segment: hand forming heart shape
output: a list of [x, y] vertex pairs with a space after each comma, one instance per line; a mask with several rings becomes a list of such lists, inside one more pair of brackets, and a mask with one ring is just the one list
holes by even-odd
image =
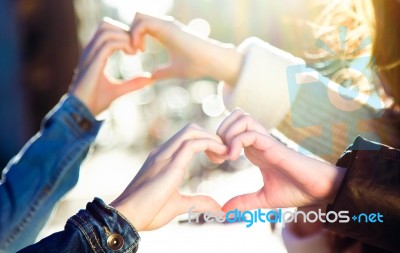
[[248, 114], [237, 108], [231, 115], [226, 118], [218, 129], [217, 133], [228, 147], [230, 147], [230, 159], [234, 160], [238, 158], [243, 147], [244, 148], [246, 157], [255, 165], [260, 169], [264, 181], [264, 185], [259, 191], [234, 197], [224, 205], [223, 210], [228, 211], [236, 208], [240, 210], [250, 210], [260, 208], [273, 208], [296, 207], [307, 206], [328, 201], [335, 195], [340, 183], [343, 170], [300, 154], [295, 151], [288, 148], [272, 137], [263, 126]]
[[153, 82], [154, 81], [149, 73], [143, 73], [128, 80], [121, 81], [115, 80], [106, 75], [104, 69], [108, 59], [115, 51], [120, 50], [128, 54], [133, 54], [137, 51], [133, 48], [129, 32], [129, 27], [123, 24], [110, 19], [106, 18], [101, 24], [93, 37], [82, 53], [80, 61], [72, 83], [70, 89], [70, 93], [80, 99], [89, 109], [95, 116], [105, 109], [118, 97], [132, 91], [137, 90]]

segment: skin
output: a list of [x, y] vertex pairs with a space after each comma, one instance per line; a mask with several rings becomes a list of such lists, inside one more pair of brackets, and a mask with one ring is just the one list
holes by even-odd
[[137, 13], [131, 27], [132, 46], [137, 50], [145, 51], [145, 36], [148, 35], [156, 39], [167, 48], [170, 54], [170, 59], [169, 63], [156, 69], [153, 73], [153, 77], [155, 80], [169, 78], [197, 78], [206, 76], [218, 80], [222, 80], [230, 84], [235, 84], [237, 81], [242, 61], [242, 56], [233, 45], [223, 43], [207, 38], [203, 38], [196, 35], [185, 26], [170, 17], [163, 18], [159, 18], [139, 13]]
[[[224, 97], [229, 102], [233, 85], [237, 83], [243, 59], [243, 55], [238, 52], [232, 45], [224, 44], [208, 38], [202, 38], [197, 36], [186, 27], [170, 17], [160, 18], [137, 13], [134, 21], [131, 27], [131, 35], [134, 49], [145, 50], [145, 44], [144, 37], [148, 35], [156, 39], [165, 46], [170, 54], [170, 61], [165, 65], [160, 67], [153, 72], [153, 78], [156, 80], [168, 78], [189, 78], [210, 77], [216, 80], [221, 80], [225, 82], [224, 91]], [[300, 236], [305, 236], [313, 234], [320, 230], [322, 224], [303, 224], [297, 223], [293, 232]], [[263, 173], [264, 182], [268, 181], [268, 177]], [[263, 191], [261, 189], [258, 196], [261, 196]]]
[[222, 123], [217, 132], [220, 137], [229, 148], [229, 159], [237, 160], [243, 148], [247, 158], [255, 165], [259, 168], [264, 181], [264, 185], [259, 191], [234, 197], [223, 206], [223, 211], [231, 210], [236, 208], [240, 210], [250, 210], [260, 208], [269, 208], [298, 207], [329, 203], [335, 196], [345, 173], [344, 169], [316, 160], [300, 154], [295, 151], [288, 148], [270, 136], [262, 125], [240, 109], [236, 109]]
[[[221, 210], [221, 206], [208, 196], [186, 196], [180, 194], [178, 188], [183, 179], [186, 168], [192, 156], [198, 152], [205, 151], [211, 160], [218, 163], [222, 162], [226, 159], [227, 148], [217, 135], [207, 133], [199, 127], [194, 125], [188, 125], [163, 145], [152, 152], [137, 175], [122, 194], [111, 204], [133, 224], [138, 231], [156, 229], [166, 224], [177, 215], [186, 211], [195, 204], [194, 211]], [[113, 20], [107, 19], [102, 22], [91, 40], [83, 51], [82, 55], [70, 88], [69, 94], [76, 96], [95, 116], [104, 110], [117, 98], [125, 94], [139, 89], [154, 82], [149, 74], [145, 73], [129, 80], [121, 81], [114, 80], [105, 74], [104, 68], [108, 59], [114, 52], [121, 50], [128, 54], [135, 54], [135, 50], [126, 26]]]
[[215, 213], [221, 210], [221, 207], [215, 200], [208, 196], [184, 196], [179, 191], [179, 187], [183, 180], [186, 168], [194, 155], [199, 152], [206, 152], [209, 158], [216, 163], [221, 163], [226, 159], [237, 160], [243, 148], [248, 159], [259, 167], [265, 184], [259, 191], [237, 196], [228, 201], [222, 208], [225, 212], [236, 208], [240, 210], [250, 210], [260, 208], [290, 207], [329, 203], [336, 194], [345, 172], [343, 168], [336, 167], [302, 155], [286, 147], [269, 135], [267, 131], [249, 115], [238, 109], [225, 119], [218, 130], [218, 135], [206, 132], [196, 125], [189, 125], [179, 132], [164, 144], [152, 152], [136, 176], [120, 196], [110, 204], [114, 207], [132, 223], [138, 231], [158, 229], [168, 223], [179, 214], [187, 213], [192, 206], [196, 207], [192, 212], [203, 212], [210, 211]]
[[83, 102], [92, 113], [93, 115], [97, 115], [104, 110], [117, 98], [125, 94], [139, 89], [154, 82], [149, 73], [144, 73], [129, 80], [121, 81], [112, 79], [104, 73], [104, 68], [109, 57], [116, 51], [121, 50], [128, 54], [133, 54], [135, 51], [132, 46], [127, 26], [112, 20], [108, 19], [102, 22], [91, 40], [83, 51], [69, 91], [70, 94], [75, 96]]
[[208, 211], [217, 212], [221, 210], [221, 206], [215, 200], [208, 196], [190, 196], [184, 195], [179, 192], [179, 187], [183, 180], [186, 168], [194, 155], [199, 152], [207, 152], [208, 157], [213, 161], [217, 163], [222, 163], [226, 158], [227, 152], [227, 148], [217, 135], [208, 133], [196, 125], [190, 124], [179, 132], [164, 144], [152, 151], [136, 176], [120, 196], [110, 204], [126, 217], [135, 227], [138, 231], [158, 229], [168, 223], [179, 214], [186, 213], [191, 207], [195, 206], [194, 212], [204, 212]]
[[[243, 148], [248, 159], [259, 167], [264, 181], [264, 186], [259, 191], [234, 197], [222, 207], [225, 211], [237, 208], [241, 210], [264, 208], [299, 206], [328, 203], [335, 195], [344, 174], [344, 170], [301, 155], [287, 148], [271, 137], [263, 127], [249, 115], [240, 110], [236, 110], [223, 121], [216, 134], [208, 133], [196, 125], [188, 125], [164, 144], [152, 151], [140, 170], [121, 195], [110, 204], [133, 224], [138, 231], [158, 229], [180, 214], [185, 213], [193, 206], [197, 207], [193, 211], [203, 212], [207, 211], [218, 212], [222, 208], [215, 200], [208, 196], [188, 196], [180, 193], [179, 188], [190, 160], [197, 152], [205, 152], [212, 162], [221, 163], [228, 159], [234, 160], [238, 158]], [[129, 34], [124, 26], [114, 21], [106, 20], [99, 27], [93, 38], [84, 50], [69, 92], [83, 102], [95, 116], [106, 108], [118, 97], [151, 84], [154, 80], [175, 76], [192, 78], [206, 75], [226, 82], [235, 83], [242, 58], [234, 49], [210, 40], [203, 39], [185, 31], [178, 23], [139, 14], [136, 18]], [[104, 73], [104, 67], [108, 58], [117, 50], [122, 50], [126, 53], [133, 54], [139, 49], [144, 49], [143, 41], [145, 34], [151, 34], [169, 47], [175, 49], [171, 54], [171, 62], [155, 71], [152, 77], [146, 74], [124, 81], [113, 80]], [[187, 43], [199, 50], [186, 50]], [[225, 67], [224, 61], [230, 62]]]

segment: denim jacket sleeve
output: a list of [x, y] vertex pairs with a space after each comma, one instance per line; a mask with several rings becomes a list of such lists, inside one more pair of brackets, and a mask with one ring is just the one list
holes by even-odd
[[62, 253], [77, 252], [83, 253], [87, 252], [112, 253], [126, 253], [137, 252], [140, 238], [134, 227], [130, 224], [128, 220], [118, 213], [118, 211], [111, 207], [106, 205], [101, 199], [95, 198], [93, 202], [88, 203], [85, 210], [81, 210], [75, 215], [68, 220], [63, 231], [50, 235], [37, 243], [19, 251], [19, 253], [52, 252]]
[[337, 222], [325, 224], [327, 228], [342, 235], [353, 238], [389, 251], [400, 252], [399, 227], [400, 229], [400, 150], [376, 143], [368, 141], [358, 136], [353, 144], [346, 151], [336, 165], [348, 169], [333, 204], [328, 206], [328, 211], [334, 211], [337, 213], [341, 211], [349, 211], [349, 215], [350, 219], [348, 223], [341, 223]]
[[80, 164], [85, 157], [91, 144], [98, 132], [101, 125], [78, 99], [72, 96], [65, 96], [61, 100], [44, 119], [40, 130], [9, 163], [4, 170], [0, 183], [0, 252], [14, 252], [28, 245], [32, 244], [48, 218], [56, 202], [78, 182]]

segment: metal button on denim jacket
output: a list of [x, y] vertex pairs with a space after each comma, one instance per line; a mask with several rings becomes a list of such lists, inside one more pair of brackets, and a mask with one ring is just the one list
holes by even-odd
[[65, 253], [74, 252], [82, 253], [87, 252], [106, 253], [110, 252], [117, 253], [133, 253], [137, 252], [140, 238], [134, 227], [130, 224], [128, 220], [111, 207], [106, 205], [101, 199], [95, 198], [93, 202], [88, 203], [85, 210], [81, 210], [67, 221], [64, 231], [52, 235], [35, 244], [28, 247], [20, 251], [20, 253], [51, 252]]

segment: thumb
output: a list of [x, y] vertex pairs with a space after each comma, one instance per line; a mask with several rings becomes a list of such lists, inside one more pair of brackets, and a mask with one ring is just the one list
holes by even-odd
[[116, 97], [118, 97], [130, 92], [141, 89], [142, 88], [154, 82], [154, 81], [150, 74], [146, 73], [128, 80], [124, 81], [120, 84], [115, 86], [114, 90]]
[[194, 213], [195, 212], [206, 212], [210, 211], [211, 212], [216, 213], [221, 210], [221, 206], [212, 198], [208, 196], [201, 195], [193, 196], [187, 196], [183, 195], [181, 201], [179, 210], [179, 214], [182, 214], [190, 212]]
[[240, 211], [244, 211], [251, 210], [259, 208], [268, 208], [264, 203], [264, 201], [262, 195], [264, 194], [260, 189], [259, 191], [251, 193], [236, 196], [231, 199], [226, 203], [224, 205], [222, 209], [225, 213], [232, 210], [237, 209]]

